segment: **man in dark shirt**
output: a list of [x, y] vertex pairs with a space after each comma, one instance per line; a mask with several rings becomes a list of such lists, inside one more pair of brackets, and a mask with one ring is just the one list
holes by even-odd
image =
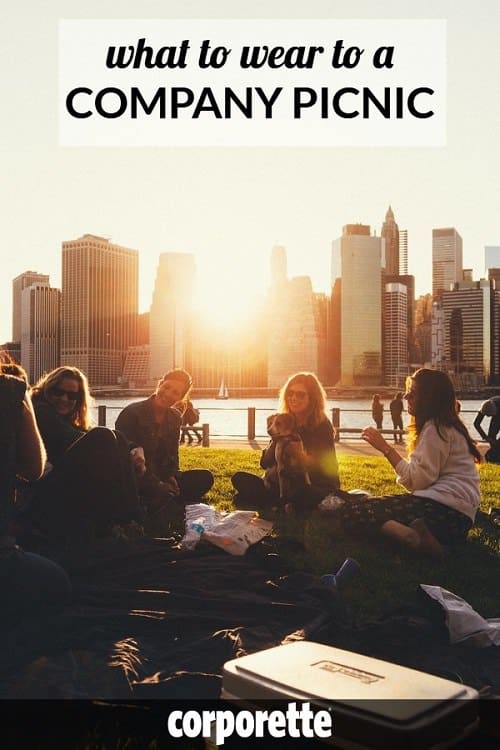
[[179, 466], [179, 439], [182, 416], [192, 383], [191, 376], [181, 368], [168, 371], [159, 382], [155, 391], [149, 398], [129, 405], [119, 415], [115, 426], [136, 449], [142, 449], [144, 462], [144, 473], [138, 479], [139, 491], [147, 506], [152, 509], [163, 506], [170, 499], [175, 498], [184, 502], [191, 502], [205, 494], [213, 484], [213, 475], [208, 470], [194, 470], [181, 472]]
[[[497, 438], [500, 428], [500, 396], [495, 396], [482, 403], [474, 421], [474, 427], [484, 440], [490, 444], [490, 448], [485, 455], [487, 462], [500, 463], [500, 442]], [[490, 422], [487, 434], [482, 427], [481, 424], [485, 416], [490, 418]]]
[[[474, 426], [484, 440], [489, 442], [492, 447], [497, 441], [497, 436], [500, 431], [500, 396], [495, 396], [482, 403], [474, 421]], [[490, 422], [487, 434], [481, 426], [484, 416], [490, 417]]]

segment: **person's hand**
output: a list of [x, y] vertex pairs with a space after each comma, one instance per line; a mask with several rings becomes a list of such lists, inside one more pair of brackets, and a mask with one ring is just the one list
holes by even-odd
[[180, 493], [180, 488], [175, 477], [172, 476], [165, 480], [160, 483], [160, 491], [163, 496], [178, 496]]
[[142, 447], [139, 446], [132, 449], [130, 453], [132, 464], [137, 475], [142, 476], [146, 471], [146, 465], [144, 451]]
[[387, 451], [390, 447], [380, 432], [374, 427], [369, 426], [362, 429], [361, 437], [373, 447], [383, 453]]

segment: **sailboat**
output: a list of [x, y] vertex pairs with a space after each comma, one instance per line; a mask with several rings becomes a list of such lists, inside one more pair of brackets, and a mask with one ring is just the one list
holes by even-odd
[[224, 400], [229, 398], [229, 395], [227, 387], [224, 382], [224, 378], [222, 378], [219, 389], [218, 393], [215, 398], [219, 400]]

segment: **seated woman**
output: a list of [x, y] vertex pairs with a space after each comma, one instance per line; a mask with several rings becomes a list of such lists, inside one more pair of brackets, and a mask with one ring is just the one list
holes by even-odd
[[47, 452], [50, 469], [34, 487], [35, 499], [27, 514], [36, 527], [52, 538], [70, 535], [86, 536], [91, 533], [104, 533], [114, 524], [124, 523], [141, 517], [133, 465], [139, 458], [130, 455], [130, 448], [122, 436], [104, 427], [91, 428], [89, 416], [90, 396], [86, 376], [76, 367], [62, 366], [42, 377], [32, 389], [32, 397], [36, 418]]
[[116, 420], [116, 429], [121, 432], [142, 456], [144, 463], [144, 473], [138, 479], [139, 493], [150, 513], [161, 509], [173, 501], [178, 505], [196, 501], [212, 487], [214, 479], [210, 471], [206, 470], [179, 471], [179, 444], [182, 415], [187, 404], [192, 383], [191, 376], [185, 370], [178, 368], [167, 372], [158, 383], [155, 392], [148, 398], [125, 407]]
[[[299, 372], [289, 378], [280, 391], [278, 412], [293, 414], [296, 420], [297, 432], [303, 443], [302, 461], [304, 470], [308, 472], [311, 484], [301, 486], [293, 500], [293, 507], [297, 510], [304, 512], [314, 509], [327, 495], [338, 490], [339, 486], [338, 466], [335, 449], [334, 430], [326, 412], [326, 394], [316, 375], [309, 372]], [[279, 500], [279, 489], [277, 484], [266, 486], [263, 479], [247, 472], [236, 472], [232, 478], [232, 483], [237, 491], [234, 501], [237, 507], [257, 507], [276, 505]], [[272, 439], [262, 454], [260, 464], [265, 471], [276, 465], [275, 443]]]
[[0, 368], [0, 593], [2, 604], [2, 627], [13, 625], [23, 616], [37, 616], [43, 610], [64, 605], [70, 601], [71, 587], [66, 573], [55, 563], [41, 556], [23, 551], [9, 534], [15, 511], [14, 499], [16, 474], [27, 480], [39, 479], [45, 465], [45, 451], [37, 426], [30, 398], [26, 391], [26, 384], [23, 380], [3, 373]]
[[345, 502], [339, 509], [344, 527], [354, 533], [381, 529], [383, 533], [397, 539], [407, 546], [439, 558], [445, 554], [445, 547], [456, 547], [463, 543], [474, 521], [480, 500], [479, 477], [476, 465], [482, 458], [457, 412], [455, 391], [450, 379], [444, 372], [421, 368], [407, 379], [406, 397], [410, 416], [408, 461], [401, 457], [394, 447], [390, 446], [376, 428], [368, 427], [363, 430], [362, 437], [383, 454], [396, 471], [398, 483], [407, 489], [410, 494], [396, 495]]

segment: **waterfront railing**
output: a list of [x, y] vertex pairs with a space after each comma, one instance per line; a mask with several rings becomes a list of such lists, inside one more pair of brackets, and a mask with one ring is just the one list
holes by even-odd
[[[242, 407], [208, 407], [203, 409], [203, 413], [207, 415], [207, 419], [195, 427], [202, 432], [202, 446], [209, 447], [211, 438], [218, 439], [229, 439], [253, 441], [267, 439], [266, 424], [266, 417], [276, 411], [272, 408]], [[332, 423], [335, 429], [337, 443], [345, 439], [352, 440], [361, 439], [362, 426], [354, 426], [353, 423], [360, 422], [360, 415], [364, 415], [363, 426], [367, 424], [373, 424], [371, 412], [365, 409], [350, 409], [334, 407], [330, 410]], [[124, 408], [122, 406], [102, 405], [95, 407], [97, 422], [100, 426], [113, 427], [119, 412]], [[221, 416], [218, 412], [232, 412], [233, 416], [237, 414], [237, 419], [231, 420], [233, 424], [237, 422], [238, 428], [231, 430], [220, 430]], [[406, 434], [406, 430], [398, 431], [389, 426], [381, 429], [382, 434], [401, 438]], [[467, 423], [466, 414], [476, 414], [475, 411], [462, 410], [461, 415]], [[390, 418], [387, 414], [386, 424], [390, 426]], [[209, 418], [212, 413], [213, 421]]]

